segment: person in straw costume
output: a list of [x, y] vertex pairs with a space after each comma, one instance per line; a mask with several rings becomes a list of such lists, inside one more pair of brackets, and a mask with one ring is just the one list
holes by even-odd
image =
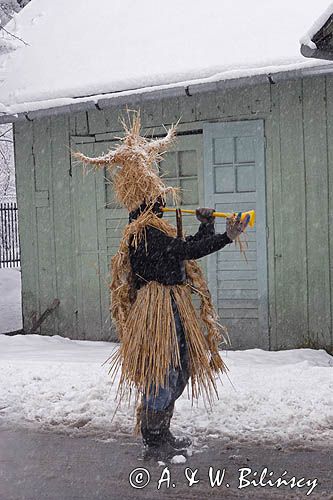
[[[166, 186], [158, 174], [157, 165], [175, 139], [176, 127], [172, 125], [164, 138], [148, 140], [140, 135], [140, 114], [134, 111], [129, 127], [123, 122], [125, 133], [120, 145], [103, 156], [91, 158], [77, 152], [74, 156], [84, 163], [107, 168], [113, 175], [113, 185], [117, 200], [129, 210], [129, 222], [124, 231], [119, 248], [111, 263], [111, 311], [120, 342], [119, 349], [109, 358], [112, 377], [121, 369], [118, 394], [120, 400], [134, 392], [142, 397], [137, 409], [138, 423], [141, 429], [146, 457], [170, 457], [185, 450], [192, 442], [187, 438], [178, 439], [170, 432], [170, 424], [176, 399], [181, 395], [190, 379], [192, 399], [202, 395], [209, 404], [217, 393], [216, 377], [228, 370], [217, 350], [223, 336], [204, 276], [196, 260], [221, 249], [236, 239], [245, 228], [238, 218], [227, 220], [227, 232], [215, 235], [213, 209], [200, 208], [195, 212], [201, 224], [197, 233], [193, 236], [182, 237], [174, 226], [162, 218], [167, 195], [171, 194], [176, 201], [176, 188]], [[192, 302], [192, 294], [199, 296], [201, 304], [198, 314]]]

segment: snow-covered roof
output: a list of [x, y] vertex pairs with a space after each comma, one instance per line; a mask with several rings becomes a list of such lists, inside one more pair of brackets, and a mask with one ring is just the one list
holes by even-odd
[[0, 112], [13, 114], [89, 101], [95, 102], [120, 92], [128, 94], [206, 82], [213, 82], [313, 67], [324, 63], [304, 59], [300, 53], [299, 38], [327, 7], [327, 0], [281, 0], [277, 2], [240, 0], [231, 1], [215, 0], [139, 0], [32, 0], [5, 28], [28, 43], [2, 58], [0, 68]]

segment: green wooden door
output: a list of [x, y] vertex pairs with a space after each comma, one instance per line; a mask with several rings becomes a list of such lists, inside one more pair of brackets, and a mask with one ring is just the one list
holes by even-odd
[[[108, 287], [109, 279], [107, 267], [107, 255], [105, 213], [105, 192], [104, 171], [91, 168], [84, 169], [80, 164], [72, 168], [73, 226], [74, 230], [75, 250], [76, 290], [76, 318], [77, 338], [93, 340], [110, 340], [109, 291]], [[96, 154], [95, 143], [81, 144], [77, 146], [84, 154], [92, 156]]]
[[[246, 262], [234, 243], [209, 257], [208, 266], [209, 284], [218, 309], [221, 322], [227, 326], [230, 335], [233, 348], [269, 347], [268, 322], [266, 223], [265, 182], [264, 143], [263, 121], [247, 121], [245, 122], [219, 123], [208, 123], [204, 125], [205, 204], [223, 212], [244, 211], [255, 209], [257, 213], [256, 227], [247, 229], [248, 246]], [[215, 229], [219, 232], [225, 232], [225, 219], [217, 219]]]

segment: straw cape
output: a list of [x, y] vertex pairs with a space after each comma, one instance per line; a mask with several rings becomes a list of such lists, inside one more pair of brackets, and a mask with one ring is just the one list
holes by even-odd
[[[159, 387], [167, 387], [169, 368], [181, 365], [175, 323], [172, 308], [172, 298], [176, 303], [184, 330], [188, 348], [192, 399], [201, 395], [210, 403], [217, 394], [216, 376], [226, 371], [226, 367], [218, 352], [219, 343], [223, 340], [223, 328], [218, 322], [206, 281], [201, 269], [196, 261], [185, 261], [186, 283], [177, 285], [165, 285], [155, 281], [148, 282], [138, 290], [134, 288], [134, 278], [130, 264], [129, 249], [131, 244], [135, 249], [145, 236], [146, 227], [154, 227], [171, 237], [177, 237], [176, 228], [153, 212], [153, 207], [157, 199], [166, 200], [166, 195], [171, 194], [175, 200], [177, 194], [175, 188], [166, 186], [158, 174], [157, 164], [175, 139], [176, 127], [172, 126], [163, 138], [150, 140], [140, 135], [140, 114], [134, 111], [128, 127], [123, 121], [125, 132], [120, 145], [106, 154], [96, 158], [90, 158], [80, 153], [74, 153], [75, 157], [85, 164], [91, 164], [97, 167], [106, 167], [113, 175], [113, 185], [117, 200], [130, 211], [137, 209], [144, 202], [148, 207], [134, 220], [125, 227], [118, 251], [112, 259], [111, 266], [111, 310], [120, 342], [118, 350], [109, 358], [110, 372], [114, 378], [120, 367], [121, 371], [118, 395], [120, 400], [135, 391], [136, 395], [144, 393], [148, 395], [153, 391], [157, 394]], [[200, 313], [196, 310], [192, 302], [192, 294], [197, 294], [200, 299]]]

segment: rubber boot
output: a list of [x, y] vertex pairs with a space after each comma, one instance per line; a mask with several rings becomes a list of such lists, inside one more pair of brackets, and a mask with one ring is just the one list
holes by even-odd
[[173, 435], [170, 430], [170, 425], [171, 419], [173, 415], [174, 409], [174, 401], [165, 409], [166, 417], [164, 421], [163, 432], [164, 438], [174, 449], [179, 450], [188, 448], [192, 443], [191, 439], [188, 437], [178, 438]]
[[170, 417], [168, 412], [164, 411], [154, 411], [143, 407], [141, 417], [141, 430], [143, 441], [145, 447], [143, 456], [146, 460], [151, 458], [164, 460], [169, 459], [178, 454], [186, 454], [186, 449], [176, 448], [171, 444], [167, 438], [168, 437], [166, 430]]

